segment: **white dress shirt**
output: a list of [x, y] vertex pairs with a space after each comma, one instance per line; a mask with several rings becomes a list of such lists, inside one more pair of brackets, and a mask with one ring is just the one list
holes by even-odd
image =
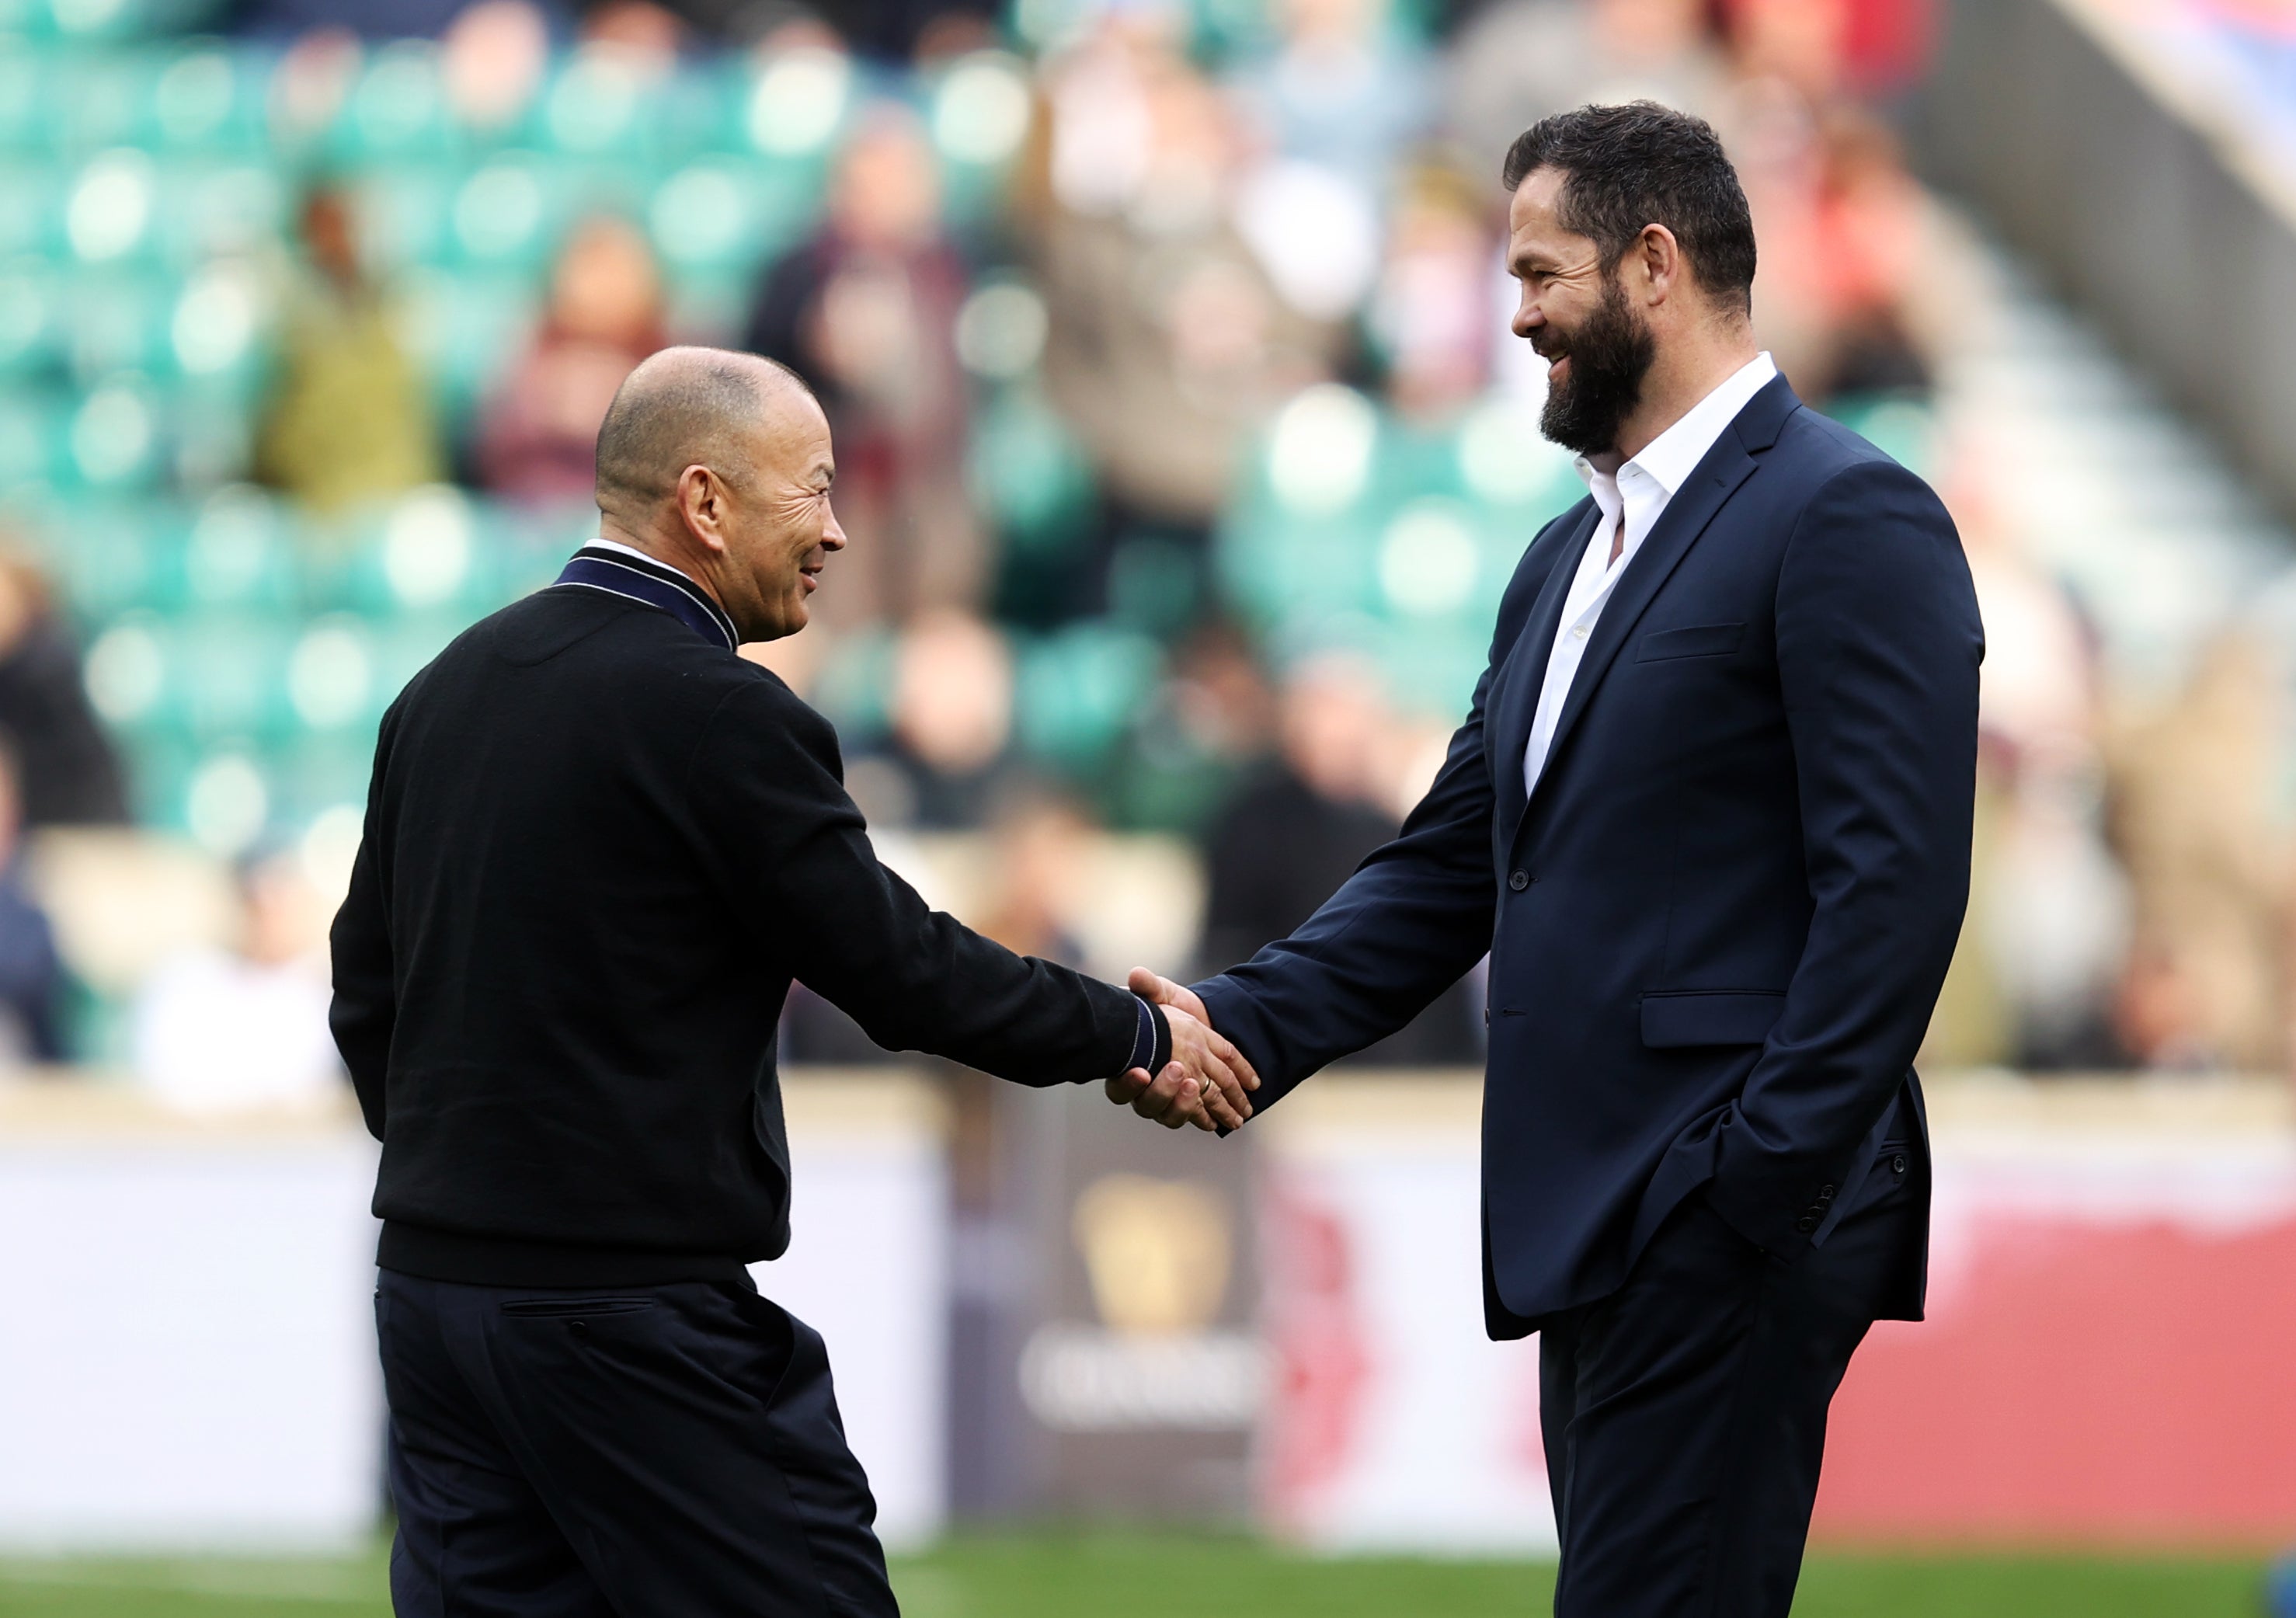
[[[1735, 372], [1614, 472], [1603, 471], [1582, 456], [1574, 462], [1602, 513], [1573, 575], [1550, 654], [1527, 743], [1523, 764], [1526, 794], [1534, 791], [1545, 766], [1563, 707], [1589, 639], [1617, 582], [1669, 503], [1728, 425], [1760, 390], [1779, 374], [1767, 350]], [[1623, 543], [1614, 562], [1611, 551], [1623, 522]]]

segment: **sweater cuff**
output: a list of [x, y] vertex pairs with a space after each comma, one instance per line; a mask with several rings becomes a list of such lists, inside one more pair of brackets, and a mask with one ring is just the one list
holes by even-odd
[[1135, 998], [1139, 1012], [1137, 1029], [1130, 1055], [1123, 1070], [1145, 1069], [1152, 1077], [1171, 1061], [1172, 1041], [1168, 1023], [1160, 1007], [1145, 999]]

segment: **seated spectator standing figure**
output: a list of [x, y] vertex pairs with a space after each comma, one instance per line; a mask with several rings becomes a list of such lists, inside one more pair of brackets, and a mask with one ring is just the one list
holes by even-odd
[[198, 949], [162, 964], [148, 981], [135, 1009], [135, 1061], [138, 1079], [165, 1103], [190, 1112], [323, 1102], [341, 1093], [345, 1077], [327, 1025], [330, 990], [324, 955], [325, 909], [291, 856], [274, 854], [243, 862], [236, 873], [242, 929], [230, 949]]
[[299, 223], [307, 267], [290, 296], [277, 369], [257, 433], [255, 461], [259, 477], [318, 512], [332, 512], [439, 480], [445, 468], [422, 381], [401, 341], [391, 300], [363, 267], [351, 209], [342, 192], [324, 185], [307, 195]]
[[79, 650], [54, 608], [48, 582], [39, 569], [0, 544], [0, 732], [12, 739], [20, 768], [19, 810], [24, 825], [119, 824], [128, 818], [120, 764], [88, 703], [81, 677]]
[[1011, 750], [1014, 678], [1010, 651], [997, 630], [972, 614], [950, 609], [922, 613], [903, 630], [895, 655], [890, 705], [890, 737], [883, 749], [857, 758], [849, 768], [849, 788], [875, 824], [936, 830], [973, 830], [986, 825], [996, 800], [1014, 784], [1017, 767]]
[[666, 342], [660, 280], [651, 250], [636, 227], [617, 218], [598, 215], [577, 226], [556, 264], [543, 324], [486, 409], [477, 453], [480, 480], [491, 493], [525, 505], [586, 504], [593, 489], [594, 441], [608, 405], [628, 371]]
[[19, 850], [22, 795], [17, 752], [4, 739], [0, 739], [0, 1069], [64, 1061], [60, 1013], [64, 981], [49, 918], [23, 886]]
[[[1396, 834], [1398, 821], [1384, 804], [1378, 756], [1380, 739], [1391, 722], [1374, 672], [1350, 659], [1335, 655], [1311, 660], [1292, 672], [1281, 691], [1280, 750], [1256, 776], [1246, 779], [1216, 818], [1206, 839], [1209, 891], [1201, 957], [1209, 970], [1249, 958], [1265, 943], [1289, 935], [1375, 849]], [[1480, 1059], [1467, 991], [1456, 986], [1408, 1026], [1356, 1056], [1357, 1062], [1393, 1064], [1472, 1063]]]
[[870, 111], [838, 161], [821, 230], [772, 267], [760, 286], [744, 343], [752, 351], [791, 364], [815, 379], [844, 453], [839, 489], [850, 522], [870, 543], [853, 563], [852, 595], [835, 607], [847, 621], [873, 612], [899, 618], [923, 605], [972, 605], [981, 594], [986, 565], [980, 530], [964, 486], [965, 393], [952, 333], [968, 290], [968, 270], [943, 232], [937, 161], [912, 113], [886, 104]]

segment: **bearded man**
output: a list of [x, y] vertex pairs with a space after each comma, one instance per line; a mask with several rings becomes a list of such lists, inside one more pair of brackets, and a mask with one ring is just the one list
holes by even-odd
[[[1564, 112], [1526, 131], [1506, 158], [1516, 332], [1550, 363], [1545, 433], [1576, 453], [1589, 495], [1536, 536], [1503, 600], [1487, 669], [1436, 783], [1401, 830], [1292, 936], [1193, 990], [1138, 972], [1135, 990], [1210, 1020], [1257, 1069], [1262, 1110], [1324, 1064], [1394, 1031], [1490, 953], [1482, 1204], [1487, 1326], [1496, 1339], [1540, 1334], [1542, 1423], [1562, 1556], [1554, 1610], [1566, 1618], [1787, 1618], [1818, 1480], [1829, 1400], [1873, 1319], [1920, 1318], [1927, 1246], [1928, 1161], [1921, 1092], [1911, 1069], [1959, 931], [1967, 894], [1982, 634], [1969, 573], [1951, 521], [1923, 480], [1800, 402], [1749, 330], [1756, 248], [1744, 193], [1714, 131], [1696, 119], [1647, 103]], [[1109, 1089], [1153, 1116], [1169, 1106], [1136, 1076]]]

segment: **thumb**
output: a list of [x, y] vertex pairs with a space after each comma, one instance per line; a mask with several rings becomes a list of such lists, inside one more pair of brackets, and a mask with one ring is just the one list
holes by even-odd
[[1160, 1005], [1169, 1006], [1178, 1004], [1182, 990], [1176, 983], [1148, 968], [1136, 966], [1128, 973], [1128, 987], [1135, 995]]

